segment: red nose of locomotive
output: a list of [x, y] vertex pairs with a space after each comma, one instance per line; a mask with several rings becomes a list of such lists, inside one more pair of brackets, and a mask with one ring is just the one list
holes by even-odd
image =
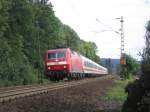
[[65, 71], [63, 72], [67, 71], [68, 65], [67, 66], [66, 55], [66, 51], [51, 51], [47, 53], [47, 60], [45, 64], [46, 64], [46, 71]]
[[58, 60], [54, 60], [56, 61], [51, 61], [47, 62], [47, 70], [50, 71], [60, 71], [58, 70], [62, 71], [60, 70], [66, 70], [67, 68], [67, 63], [64, 59], [64, 61]]

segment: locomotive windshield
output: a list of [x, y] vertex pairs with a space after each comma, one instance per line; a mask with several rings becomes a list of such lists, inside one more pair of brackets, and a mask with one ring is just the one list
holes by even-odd
[[65, 57], [65, 53], [67, 52], [62, 51], [64, 52], [61, 51], [59, 52], [52, 52], [48, 53], [48, 58], [49, 60], [58, 59], [64, 59]]

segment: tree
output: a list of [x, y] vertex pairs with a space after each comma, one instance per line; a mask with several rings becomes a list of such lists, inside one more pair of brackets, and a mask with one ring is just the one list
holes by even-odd
[[64, 43], [64, 47], [69, 47], [74, 50], [77, 51], [79, 44], [80, 39], [76, 32], [70, 27], [66, 25], [63, 25], [64, 31], [64, 35], [63, 39]]
[[43, 61], [44, 53], [49, 49], [63, 48], [68, 47], [80, 53], [97, 62], [100, 62], [99, 58], [96, 54], [97, 50], [96, 44], [92, 42], [88, 42], [81, 40], [77, 33], [70, 27], [64, 24], [55, 16], [51, 2], [49, 5], [48, 0], [0, 0], [0, 83], [7, 82], [4, 84], [8, 85], [8, 83], [17, 84], [27, 84], [33, 82], [37, 82], [38, 75], [39, 71], [43, 77]]
[[122, 112], [149, 112], [150, 110], [149, 93], [150, 95], [150, 21], [148, 21], [146, 28], [146, 34], [145, 38], [146, 42], [145, 43], [146, 45], [144, 49], [143, 48], [142, 59], [142, 66], [141, 64], [142, 72], [143, 72], [139, 80], [135, 80], [134, 82], [130, 84], [126, 87], [126, 91], [128, 94], [127, 100], [125, 101], [123, 105]]
[[97, 47], [95, 43], [93, 42], [87, 42], [83, 40], [81, 40], [79, 41], [78, 52], [80, 53], [86, 57], [87, 57], [92, 60], [96, 62], [97, 63], [101, 64], [100, 61], [100, 57], [96, 54], [97, 52]]
[[129, 77], [129, 75], [137, 75], [135, 74], [139, 71], [140, 65], [140, 63], [130, 55], [125, 54], [127, 55], [125, 55], [126, 59], [126, 62], [125, 67], [127, 71], [127, 77]]
[[5, 1], [3, 0], [2, 3], [2, 7], [0, 10], [0, 23], [2, 23], [0, 37], [1, 37], [0, 42], [0, 58], [1, 62], [0, 67], [0, 83], [5, 83], [3, 84], [8, 85], [9, 82], [12, 82], [14, 84], [26, 84], [35, 81], [34, 75], [32, 74], [32, 70], [27, 58], [24, 54], [23, 52], [24, 44], [23, 45], [24, 38], [23, 31], [25, 31], [26, 27], [25, 28], [27, 20], [28, 21], [26, 13], [27, 14], [29, 10], [29, 9], [27, 1], [25, 0], [19, 1], [21, 0], [13, 0]]
[[147, 24], [146, 29], [145, 41], [146, 40], [145, 42], [146, 46], [143, 50], [142, 59], [142, 71], [145, 75], [150, 73], [150, 20]]

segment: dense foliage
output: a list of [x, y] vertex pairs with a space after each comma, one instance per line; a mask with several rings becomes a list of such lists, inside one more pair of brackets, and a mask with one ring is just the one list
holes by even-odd
[[142, 58], [143, 58], [142, 63], [142, 70], [144, 74], [150, 74], [150, 21], [149, 21], [146, 28], [147, 29], [145, 39], [146, 41], [145, 42], [146, 46], [143, 51]]
[[146, 46], [143, 51], [142, 58], [142, 64], [141, 66], [143, 74], [142, 75], [139, 80], [137, 80], [134, 82], [130, 84], [126, 87], [126, 91], [128, 94], [127, 100], [124, 103], [122, 111], [125, 112], [149, 112], [150, 110], [150, 21], [149, 21], [146, 28], [146, 37], [145, 35], [146, 43], [145, 41], [146, 45]]
[[38, 74], [43, 74], [43, 60], [44, 54], [47, 49], [62, 48], [69, 47], [74, 50], [97, 62], [100, 62], [100, 58], [96, 55], [97, 49], [96, 45], [92, 42], [88, 42], [81, 40], [77, 34], [73, 29], [68, 26], [63, 24], [54, 14], [52, 3], [48, 3], [48, 0], [0, 0], [0, 85], [3, 84], [7, 85], [12, 84], [24, 84], [36, 82], [38, 81]]
[[140, 73], [140, 63], [134, 58], [130, 55], [126, 54], [125, 53], [126, 64], [125, 65], [121, 65], [121, 69], [120, 67], [121, 71], [122, 72], [124, 72], [120, 74], [124, 76], [122, 77], [126, 79], [130, 78], [130, 76], [137, 75], [138, 73], [139, 71]]

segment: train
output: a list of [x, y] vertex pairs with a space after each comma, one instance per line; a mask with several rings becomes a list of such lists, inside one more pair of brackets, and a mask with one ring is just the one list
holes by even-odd
[[57, 49], [47, 50], [44, 57], [44, 72], [45, 76], [51, 80], [61, 80], [65, 78], [69, 79], [67, 80], [80, 79], [86, 77], [91, 77], [104, 75], [108, 74], [108, 72], [107, 68], [104, 67], [85, 57], [80, 54], [69, 48], [60, 48], [62, 49]]

